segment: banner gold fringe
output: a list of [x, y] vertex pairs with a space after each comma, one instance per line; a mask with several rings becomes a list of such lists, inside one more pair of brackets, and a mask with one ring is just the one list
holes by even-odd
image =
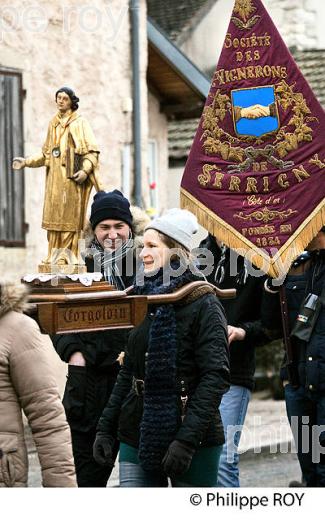
[[192, 195], [183, 188], [181, 188], [180, 199], [181, 208], [190, 210], [196, 216], [199, 222], [206, 230], [228, 246], [247, 258], [252, 264], [274, 278], [280, 278], [286, 275], [293, 261], [297, 258], [325, 224], [325, 198], [321, 202], [309, 216], [304, 221], [296, 231], [290, 238], [280, 249], [274, 248], [274, 255], [270, 256], [268, 252], [256, 246], [223, 220], [205, 206]]

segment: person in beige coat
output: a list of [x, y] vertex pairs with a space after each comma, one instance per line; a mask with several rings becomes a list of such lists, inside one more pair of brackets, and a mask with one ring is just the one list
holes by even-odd
[[31, 428], [42, 470], [42, 486], [47, 487], [76, 487], [76, 480], [70, 433], [51, 364], [50, 347], [45, 341], [35, 321], [22, 313], [26, 300], [26, 291], [23, 286], [0, 282], [0, 487], [26, 487], [28, 478], [28, 461], [22, 416], [23, 409]]

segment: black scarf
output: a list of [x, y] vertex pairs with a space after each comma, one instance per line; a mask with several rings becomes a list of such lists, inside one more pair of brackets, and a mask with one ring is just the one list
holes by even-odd
[[115, 286], [117, 290], [125, 290], [125, 285], [122, 274], [122, 270], [123, 262], [129, 252], [133, 247], [132, 233], [130, 231], [130, 235], [128, 239], [122, 243], [121, 247], [115, 250], [104, 249], [98, 241], [96, 237], [93, 240], [90, 247], [92, 251], [93, 258], [95, 259], [97, 255], [100, 255], [100, 259], [101, 271], [106, 281]]
[[[153, 471], [161, 469], [161, 462], [169, 445], [175, 437], [179, 422], [179, 412], [177, 403], [176, 378], [177, 345], [176, 326], [176, 317], [174, 305], [170, 304], [165, 304], [158, 307], [150, 330], [146, 364], [144, 403], [144, 407], [140, 430], [139, 459], [141, 466], [148, 471]], [[202, 278], [200, 274], [194, 274], [188, 269], [181, 275], [171, 279], [168, 285], [163, 285], [163, 272], [161, 268], [155, 275], [144, 279], [144, 285], [135, 285], [135, 293], [139, 295], [152, 294], [169, 294], [189, 283]], [[178, 269], [179, 262], [172, 262], [172, 269]]]

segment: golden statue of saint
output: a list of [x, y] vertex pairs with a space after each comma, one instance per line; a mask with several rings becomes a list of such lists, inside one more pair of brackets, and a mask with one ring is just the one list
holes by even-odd
[[[101, 188], [98, 176], [98, 160], [99, 150], [92, 130], [87, 120], [77, 112], [79, 99], [70, 88], [64, 87], [57, 91], [55, 97], [59, 113], [50, 121], [46, 140], [40, 152], [27, 158], [13, 158], [13, 169], [20, 169], [26, 167], [36, 168], [46, 166], [46, 180], [42, 227], [47, 230], [48, 244], [48, 255], [43, 264], [78, 264], [78, 240], [83, 229], [90, 193], [93, 185], [98, 192]], [[43, 266], [40, 270], [45, 271], [47, 265]]]

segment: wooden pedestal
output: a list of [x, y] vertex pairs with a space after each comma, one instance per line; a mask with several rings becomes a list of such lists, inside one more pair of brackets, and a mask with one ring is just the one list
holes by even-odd
[[122, 328], [132, 328], [140, 323], [144, 319], [147, 309], [147, 297], [127, 296], [127, 292], [116, 290], [106, 282], [94, 282], [90, 287], [86, 287], [79, 283], [60, 280], [57, 286], [52, 286], [50, 282], [42, 282], [38, 280], [28, 284], [31, 292], [29, 300], [33, 305], [33, 316], [38, 322], [42, 331], [47, 334], [80, 332]]
[[38, 322], [42, 331], [48, 334], [60, 333], [60, 334], [121, 328], [133, 328], [142, 322], [147, 312], [148, 304], [159, 305], [166, 303], [174, 303], [180, 301], [196, 289], [203, 286], [209, 286], [221, 298], [234, 298], [237, 292], [232, 289], [220, 290], [208, 283], [199, 281], [190, 283], [173, 293], [168, 294], [141, 296], [128, 296], [130, 290], [122, 291], [116, 290], [106, 282], [93, 282], [91, 286], [86, 287], [79, 282], [72, 282], [67, 278], [59, 278], [57, 285], [53, 285], [53, 280], [44, 282], [37, 279], [27, 284], [31, 292], [29, 300], [33, 306], [33, 316]]

